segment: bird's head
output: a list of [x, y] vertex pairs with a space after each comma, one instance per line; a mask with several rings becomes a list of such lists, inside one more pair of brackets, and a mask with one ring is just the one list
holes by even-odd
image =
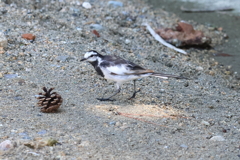
[[86, 52], [83, 59], [79, 60], [81, 61], [85, 61], [92, 62], [97, 61], [98, 57], [99, 57], [103, 56], [96, 51], [92, 50], [91, 50], [87, 52]]

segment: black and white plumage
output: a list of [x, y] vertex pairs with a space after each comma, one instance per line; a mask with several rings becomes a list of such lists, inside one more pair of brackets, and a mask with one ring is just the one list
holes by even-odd
[[121, 91], [121, 85], [125, 82], [132, 80], [134, 81], [134, 92], [131, 98], [128, 99], [130, 99], [135, 97], [136, 93], [140, 91], [140, 90], [136, 91], [135, 82], [135, 80], [141, 78], [151, 76], [167, 79], [170, 77], [173, 78], [182, 79], [183, 77], [178, 76], [174, 75], [159, 73], [157, 73], [151, 70], [147, 69], [145, 69], [142, 67], [133, 63], [122, 58], [117, 56], [103, 55], [99, 54], [97, 51], [91, 50], [87, 52], [86, 52], [83, 59], [80, 60], [83, 61], [88, 61], [95, 69], [98, 74], [108, 80], [111, 80], [116, 82], [117, 91], [111, 96], [107, 98], [98, 98], [98, 100], [103, 101], [111, 101], [111, 98]]

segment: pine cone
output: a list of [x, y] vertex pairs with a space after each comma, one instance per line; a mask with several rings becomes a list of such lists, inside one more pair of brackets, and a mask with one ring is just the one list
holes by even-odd
[[39, 107], [43, 107], [41, 109], [42, 112], [48, 112], [46, 113], [52, 112], [56, 112], [58, 108], [59, 108], [62, 103], [63, 100], [61, 96], [55, 92], [51, 93], [51, 91], [55, 88], [50, 88], [48, 91], [46, 87], [44, 87], [42, 88], [45, 93], [39, 93], [40, 96], [36, 98], [39, 99], [39, 102], [37, 103]]

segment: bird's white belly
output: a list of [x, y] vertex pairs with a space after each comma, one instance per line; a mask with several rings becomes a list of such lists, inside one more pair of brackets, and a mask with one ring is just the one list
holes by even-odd
[[139, 75], [133, 75], [135, 74], [131, 75], [118, 75], [112, 74], [108, 71], [107, 70], [103, 70], [103, 72], [105, 76], [104, 78], [108, 80], [111, 80], [116, 82], [120, 82], [125, 83], [123, 82], [129, 81], [140, 78], [145, 77], [146, 77], [152, 74], [152, 73], [143, 74]]

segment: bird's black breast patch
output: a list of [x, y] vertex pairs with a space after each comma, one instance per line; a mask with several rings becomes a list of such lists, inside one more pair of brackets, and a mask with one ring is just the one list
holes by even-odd
[[97, 72], [97, 74], [103, 77], [104, 77], [104, 75], [100, 68], [98, 67], [95, 68], [95, 69]]
[[96, 71], [98, 75], [102, 76], [103, 78], [104, 76], [104, 75], [102, 71], [101, 70], [98, 65], [98, 61], [93, 61], [95, 62], [90, 62], [91, 65], [92, 63], [92, 65]]

